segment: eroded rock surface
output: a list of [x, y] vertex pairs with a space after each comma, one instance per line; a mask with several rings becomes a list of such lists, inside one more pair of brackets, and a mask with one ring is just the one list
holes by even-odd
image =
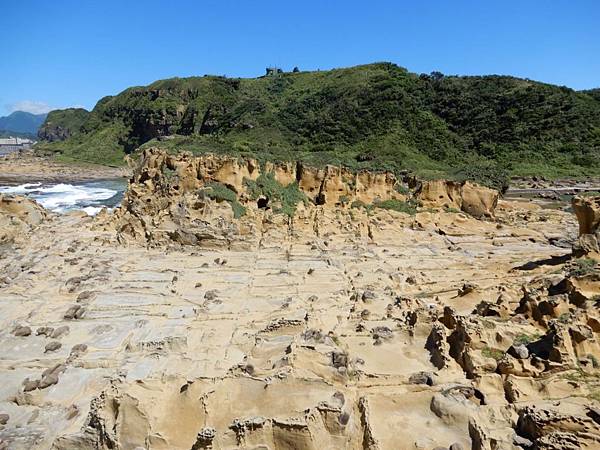
[[575, 196], [572, 201], [572, 206], [579, 223], [579, 236], [577, 244], [574, 250], [579, 255], [591, 254], [600, 257], [600, 196], [589, 197]]
[[476, 217], [493, 217], [499, 198], [499, 193], [495, 190], [478, 185], [468, 181], [461, 182], [445, 180], [420, 181], [417, 190], [417, 196], [425, 206], [442, 207], [460, 210]]
[[48, 212], [34, 201], [24, 197], [18, 196], [11, 196], [0, 194], [0, 245], [12, 243], [24, 239], [26, 235], [48, 217]]
[[[292, 218], [246, 201], [246, 215], [234, 220], [231, 205], [204, 198], [197, 192], [204, 183], [191, 164], [173, 167], [177, 173], [192, 173], [168, 184], [146, 164], [147, 174], [135, 179], [121, 209], [92, 218], [79, 215], [52, 216], [38, 224], [13, 252], [3, 253], [0, 262], [10, 276], [0, 287], [0, 441], [10, 449], [232, 449], [236, 448], [295, 449], [521, 449], [598, 448], [600, 441], [600, 368], [600, 319], [595, 274], [572, 275], [571, 250], [552, 244], [558, 236], [576, 237], [578, 224], [572, 214], [559, 210], [544, 210], [531, 203], [498, 201], [494, 220], [480, 220], [461, 212], [423, 209], [414, 216], [393, 211], [354, 209], [333, 203], [300, 205]], [[297, 168], [283, 165], [279, 179], [297, 180]], [[217, 180], [236, 186], [237, 175], [229, 172]], [[306, 180], [316, 197], [324, 184]]]

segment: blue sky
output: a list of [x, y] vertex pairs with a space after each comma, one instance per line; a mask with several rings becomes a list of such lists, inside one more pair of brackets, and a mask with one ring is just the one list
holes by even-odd
[[211, 74], [248, 77], [261, 75], [267, 65], [279, 65], [288, 71], [296, 65], [303, 70], [332, 68], [381, 61], [391, 61], [416, 72], [440, 71], [446, 74], [509, 74], [580, 89], [600, 87], [600, 0], [508, 0], [346, 1], [308, 0], [296, 1], [102, 0], [5, 0], [0, 6], [2, 21], [0, 44], [0, 116], [17, 108], [35, 111], [78, 105], [91, 109], [102, 96], [118, 93], [131, 85], [143, 85], [166, 77]]

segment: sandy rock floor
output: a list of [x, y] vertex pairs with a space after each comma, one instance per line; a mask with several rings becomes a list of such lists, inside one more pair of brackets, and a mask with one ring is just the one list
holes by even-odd
[[[99, 232], [92, 219], [78, 214], [54, 216], [2, 253], [3, 278], [0, 282], [0, 412], [10, 417], [0, 428], [0, 439], [7, 448], [231, 448], [327, 448], [430, 449], [458, 444], [453, 448], [488, 448], [493, 440], [501, 443], [498, 448], [513, 448], [515, 409], [506, 399], [501, 375], [492, 371], [472, 378], [455, 361], [439, 370], [426, 346], [435, 320], [445, 305], [468, 317], [482, 300], [494, 300], [501, 294], [516, 306], [524, 283], [557, 270], [557, 266], [526, 264], [570, 253], [568, 249], [550, 244], [552, 238], [576, 237], [576, 220], [567, 212], [537, 209], [528, 203], [501, 203], [497, 222], [478, 221], [462, 214], [423, 212], [414, 218], [401, 214], [383, 212], [353, 220], [345, 212], [321, 211], [291, 233], [273, 228], [264, 231], [256, 248], [248, 251], [193, 248], [154, 248], [117, 244], [111, 231]], [[536, 330], [532, 325], [488, 316], [481, 322], [494, 329], [501, 348], [517, 327]], [[573, 389], [536, 391], [528, 387], [529, 403], [571, 396]], [[460, 390], [468, 388], [485, 394], [485, 402]], [[16, 326], [30, 327], [30, 335], [14, 336]], [[419, 373], [428, 374], [431, 382], [416, 385]], [[475, 284], [474, 290], [458, 296], [465, 283]], [[487, 439], [487, 445], [476, 447], [477, 436]]]

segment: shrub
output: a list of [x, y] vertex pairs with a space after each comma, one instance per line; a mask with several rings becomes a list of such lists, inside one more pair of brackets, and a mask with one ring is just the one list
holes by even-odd
[[356, 200], [351, 203], [351, 208], [358, 209], [364, 209], [368, 215], [372, 212], [374, 208], [374, 204], [367, 204], [360, 200]]
[[405, 202], [400, 200], [394, 199], [390, 199], [388, 200], [375, 202], [374, 205], [377, 208], [396, 211], [412, 215], [416, 214], [417, 210], [416, 205], [412, 202]]
[[529, 335], [524, 333], [520, 333], [515, 337], [514, 342], [513, 340], [514, 345], [525, 345], [535, 341], [539, 339], [539, 335], [535, 334], [533, 335]]
[[482, 349], [482, 354], [484, 357], [491, 358], [495, 359], [497, 361], [501, 359], [504, 355], [503, 351], [497, 349], [493, 349], [489, 347], [486, 347]]
[[568, 276], [573, 277], [582, 277], [591, 273], [595, 271], [597, 263], [594, 259], [588, 258], [582, 258], [573, 262], [571, 267], [568, 273]]
[[203, 191], [209, 198], [218, 202], [226, 201], [231, 205], [235, 218], [239, 218], [245, 215], [246, 211], [245, 207], [239, 203], [236, 193], [223, 184], [216, 182], [210, 182]]
[[351, 203], [351, 208], [359, 209], [360, 208], [366, 208], [367, 206], [365, 203], [360, 200], [356, 200]]
[[461, 211], [460, 210], [453, 207], [445, 206], [444, 210], [449, 213], [461, 213]]
[[167, 181], [172, 182], [175, 177], [176, 177], [177, 173], [175, 170], [169, 168], [165, 165], [162, 169], [163, 174]]
[[401, 184], [397, 183], [394, 188], [396, 191], [397, 192], [404, 195], [408, 195], [410, 194], [410, 190], [405, 186]]
[[292, 217], [295, 213], [298, 203], [308, 201], [307, 197], [299, 188], [297, 182], [293, 182], [286, 186], [284, 186], [276, 180], [273, 173], [263, 173], [255, 180], [244, 179], [244, 182], [248, 189], [248, 193], [252, 199], [256, 200], [263, 195], [268, 198], [270, 202], [280, 202], [281, 207], [273, 210], [276, 213], [282, 213]]

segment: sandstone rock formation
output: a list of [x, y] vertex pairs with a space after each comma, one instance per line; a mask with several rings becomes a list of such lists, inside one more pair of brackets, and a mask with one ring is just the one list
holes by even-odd
[[[261, 167], [215, 157], [175, 157], [151, 150], [135, 173], [121, 208], [92, 218], [81, 215], [49, 215], [30, 230], [13, 251], [0, 254], [0, 263], [9, 276], [0, 286], [0, 446], [17, 449], [330, 449], [526, 449], [597, 448], [600, 443], [600, 317], [598, 305], [600, 286], [593, 273], [580, 276], [571, 270], [570, 250], [553, 244], [558, 236], [576, 236], [578, 223], [570, 212], [539, 208], [533, 203], [498, 201], [493, 223], [453, 210], [422, 210], [413, 215], [381, 209], [350, 208], [336, 196], [341, 192], [363, 199], [399, 195], [387, 175], [359, 174], [348, 181], [337, 168], [315, 171], [292, 165]], [[314, 201], [300, 202], [293, 217], [259, 206], [243, 178], [257, 180], [264, 169], [282, 184], [295, 184]], [[204, 190], [211, 181], [230, 186], [247, 213], [236, 220], [230, 203], [211, 198]], [[325, 204], [315, 201], [323, 193]]]
[[[248, 182], [258, 181], [263, 173], [271, 176], [274, 182], [284, 188], [294, 184], [305, 200], [297, 206], [302, 212], [308, 204], [325, 205], [330, 208], [348, 206], [354, 201], [365, 204], [392, 199], [406, 199], [396, 189], [399, 183], [391, 173], [351, 172], [339, 167], [328, 166], [323, 169], [307, 167], [299, 163], [276, 164], [268, 163], [262, 166], [255, 160], [244, 160], [225, 156], [206, 155], [195, 157], [189, 154], [171, 155], [160, 149], [146, 149], [135, 167], [122, 207], [115, 214], [116, 225], [122, 239], [156, 244], [170, 240], [182, 244], [195, 245], [200, 241], [205, 245], [220, 246], [255, 245], [257, 221], [262, 221], [262, 213], [257, 218], [256, 211], [262, 209], [283, 208], [276, 200], [263, 195], [258, 198], [252, 198]], [[226, 201], [216, 203], [211, 200], [206, 188], [215, 183], [231, 191], [231, 195], [247, 209], [247, 216], [238, 221], [231, 221], [234, 212]], [[302, 213], [291, 222], [303, 221]], [[287, 223], [283, 218], [272, 218], [268, 219]], [[293, 228], [293, 223], [287, 225]]]
[[475, 217], [493, 217], [498, 203], [499, 195], [498, 191], [485, 187], [477, 185], [469, 181], [460, 182], [444, 180], [419, 181], [417, 188], [417, 196], [425, 206], [451, 208], [461, 210]]
[[4, 244], [12, 242], [21, 238], [47, 218], [48, 214], [45, 209], [38, 205], [35, 201], [22, 197], [14, 197], [0, 194], [0, 244]]
[[576, 254], [581, 255], [590, 253], [596, 255], [600, 255], [600, 196], [592, 197], [575, 196], [572, 201], [572, 206], [579, 223], [579, 236], [576, 248], [574, 249]]

